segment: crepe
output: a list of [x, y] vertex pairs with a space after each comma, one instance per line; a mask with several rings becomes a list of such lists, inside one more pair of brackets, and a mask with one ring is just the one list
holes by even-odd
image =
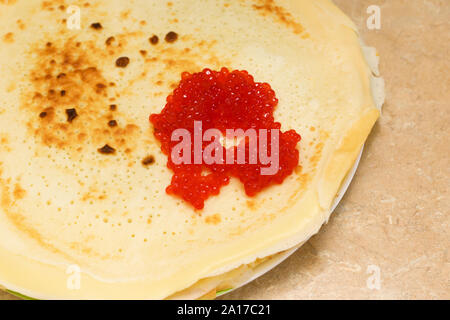
[[[373, 75], [352, 22], [328, 0], [182, 1], [139, 0], [135, 1], [56, 1], [19, 0], [0, 2], [0, 69], [2, 76], [0, 80], [0, 285], [33, 298], [164, 299], [188, 289], [196, 289], [203, 279], [236, 277], [245, 266], [256, 266], [276, 254], [301, 244], [318, 231], [329, 216], [331, 204], [377, 118], [382, 100], [382, 81]], [[167, 97], [178, 83], [182, 72], [198, 72], [206, 68], [218, 70], [223, 67], [233, 70], [247, 70], [259, 82], [269, 82], [280, 100], [274, 116], [284, 130], [294, 129], [301, 134], [299, 167], [280, 185], [270, 187], [254, 197], [246, 196], [241, 184], [234, 180], [215, 197], [209, 198], [200, 213], [181, 200], [164, 193], [172, 175], [148, 120], [149, 114], [161, 112]], [[97, 151], [106, 145], [114, 147], [114, 155]], [[190, 297], [194, 298], [206, 293], [198, 289]], [[77, 29], [78, 13], [81, 24]]]

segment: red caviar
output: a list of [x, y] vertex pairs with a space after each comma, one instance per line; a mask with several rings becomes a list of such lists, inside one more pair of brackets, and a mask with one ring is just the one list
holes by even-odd
[[[281, 124], [274, 120], [273, 112], [278, 103], [275, 93], [267, 83], [258, 83], [245, 71], [231, 71], [224, 68], [218, 72], [207, 69], [195, 74], [183, 73], [181, 81], [176, 89], [167, 98], [167, 102], [160, 114], [151, 114], [150, 121], [154, 127], [154, 135], [161, 143], [161, 149], [168, 157], [167, 165], [174, 173], [170, 184], [166, 189], [166, 193], [178, 196], [198, 209], [203, 209], [205, 200], [214, 195], [218, 195], [221, 188], [229, 183], [230, 177], [236, 177], [243, 183], [247, 196], [254, 196], [264, 189], [271, 185], [282, 183], [286, 177], [290, 175], [299, 162], [299, 153], [296, 146], [302, 137], [293, 130], [279, 133], [279, 164], [276, 172], [272, 175], [261, 175], [261, 169], [270, 166], [259, 159], [252, 165], [247, 156], [244, 163], [240, 163], [235, 160], [231, 163], [226, 161], [226, 152], [233, 151], [236, 155], [238, 146], [233, 146], [227, 149], [223, 147], [223, 163], [206, 164], [202, 157], [201, 163], [181, 164], [175, 164], [171, 156], [172, 150], [180, 141], [172, 141], [172, 133], [176, 130], [182, 128], [188, 130], [191, 136], [192, 147], [194, 144], [194, 121], [201, 121], [203, 130], [217, 129], [225, 136], [227, 129], [254, 129], [258, 131], [262, 129], [272, 130], [281, 128]], [[268, 155], [272, 152], [270, 133], [267, 143]], [[240, 142], [246, 149], [249, 156], [249, 140]], [[202, 151], [212, 142], [202, 142]], [[194, 146], [191, 150], [191, 158], [194, 159]], [[257, 133], [258, 143], [261, 135]]]

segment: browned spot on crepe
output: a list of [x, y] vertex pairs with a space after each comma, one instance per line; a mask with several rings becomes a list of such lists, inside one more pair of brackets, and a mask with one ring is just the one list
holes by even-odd
[[[31, 90], [23, 95], [21, 109], [29, 115], [27, 125], [33, 136], [45, 145], [75, 151], [88, 144], [93, 146], [91, 151], [96, 151], [98, 147], [107, 144], [114, 145], [117, 151], [134, 150], [138, 126], [134, 124], [122, 114], [115, 113], [115, 117], [119, 118], [123, 126], [112, 127], [105, 125], [112, 120], [112, 114], [114, 110], [110, 109], [109, 97], [114, 94], [113, 89], [108, 86], [109, 82], [102, 73], [102, 62], [107, 61], [107, 55], [91, 41], [81, 43], [71, 39], [63, 41], [56, 40], [37, 43], [32, 46], [31, 53], [35, 58], [30, 60], [33, 66], [27, 77], [32, 86]], [[72, 110], [76, 110], [76, 118], [74, 112], [68, 113]]]
[[215, 215], [208, 216], [205, 218], [205, 222], [208, 224], [211, 224], [216, 225], [220, 223], [221, 222], [221, 218], [220, 214], [213, 214]]
[[302, 38], [303, 37], [307, 37], [307, 33], [304, 33], [304, 28], [299, 22], [295, 20], [291, 13], [282, 7], [276, 4], [274, 0], [256, 0], [257, 3], [252, 6], [261, 14], [265, 16], [271, 16], [275, 21], [283, 24], [288, 27], [296, 34], [303, 34]]

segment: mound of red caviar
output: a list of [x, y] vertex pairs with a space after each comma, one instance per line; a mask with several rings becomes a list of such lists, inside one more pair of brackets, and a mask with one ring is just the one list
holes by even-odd
[[[294, 130], [280, 132], [281, 124], [275, 121], [273, 114], [278, 101], [269, 84], [255, 82], [252, 76], [245, 71], [233, 71], [223, 68], [220, 72], [207, 69], [195, 74], [183, 73], [181, 81], [176, 89], [167, 98], [167, 102], [160, 114], [151, 114], [150, 121], [154, 127], [154, 135], [161, 143], [161, 149], [168, 157], [167, 165], [174, 173], [170, 185], [166, 188], [166, 193], [178, 196], [198, 209], [203, 209], [205, 200], [214, 195], [218, 195], [221, 188], [229, 183], [230, 177], [236, 177], [242, 182], [247, 196], [254, 196], [269, 186], [282, 183], [286, 177], [290, 175], [299, 162], [299, 153], [296, 147], [301, 138]], [[172, 151], [181, 142], [171, 137], [175, 130], [184, 129], [189, 133], [192, 147], [189, 152], [191, 160], [195, 157], [194, 136], [195, 122], [201, 122], [203, 132], [209, 129], [217, 129], [224, 137], [229, 129], [255, 130], [258, 147], [264, 137], [267, 143], [267, 155], [278, 157], [276, 170], [271, 174], [263, 175], [261, 170], [271, 165], [259, 158], [250, 162], [250, 148], [254, 148], [248, 137], [241, 140], [239, 144], [226, 148], [221, 144], [213, 154], [223, 161], [207, 162], [203, 157], [198, 161], [179, 163], [172, 158]], [[238, 161], [237, 156], [231, 161], [226, 157], [228, 151], [236, 156], [239, 148], [244, 148], [247, 155], [244, 162]], [[272, 145], [272, 135], [278, 130], [278, 153]], [[212, 142], [201, 140], [201, 152]], [[263, 137], [261, 129], [265, 129], [269, 132]]]

